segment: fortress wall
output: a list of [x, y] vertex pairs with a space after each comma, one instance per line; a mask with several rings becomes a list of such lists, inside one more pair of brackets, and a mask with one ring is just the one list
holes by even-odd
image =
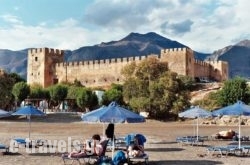
[[[195, 60], [194, 55], [192, 50], [188, 48], [180, 48], [166, 49], [162, 50], [160, 55], [155, 54], [151, 54], [146, 56], [141, 56], [109, 59], [88, 61], [75, 61], [67, 63], [63, 61], [64, 52], [56, 49], [43, 48], [41, 49], [33, 49], [29, 50], [28, 57], [28, 75], [34, 74], [32, 76], [28, 76], [29, 84], [32, 83], [39, 82], [44, 85], [44, 87], [57, 83], [65, 81], [72, 82], [77, 79], [84, 85], [89, 87], [106, 86], [106, 87], [113, 83], [122, 83], [124, 80], [120, 73], [121, 69], [128, 64], [134, 61], [137, 63], [146, 58], [150, 57], [154, 57], [159, 58], [159, 60], [163, 62], [167, 62], [170, 70], [177, 73], [181, 75], [187, 75], [191, 77], [208, 77], [212, 75], [218, 77], [223, 76], [225, 77], [221, 79], [227, 79], [227, 69], [228, 65], [222, 62], [212, 62], [208, 63], [203, 61]], [[217, 74], [218, 70], [223, 70], [223, 74]], [[38, 57], [39, 61], [34, 61], [34, 57]]]
[[197, 60], [195, 60], [194, 67], [195, 68], [194, 71], [195, 77], [205, 77], [209, 78], [211, 77], [210, 74], [210, 65], [207, 63], [203, 61]]
[[90, 61], [72, 62], [65, 64], [67, 63], [58, 63], [55, 65], [55, 69], [56, 73], [55, 74], [58, 79], [59, 82], [67, 81], [72, 82], [76, 79], [80, 81], [83, 85], [91, 87], [102, 86], [107, 86], [111, 84], [112, 83], [117, 83], [117, 84], [121, 83], [125, 80], [124, 79], [120, 73], [121, 69], [126, 65], [131, 62], [136, 60], [139, 61], [139, 59], [137, 58], [124, 58], [120, 59], [111, 59]]
[[228, 63], [224, 61], [211, 61], [209, 60], [205, 62], [209, 63], [212, 67], [211, 71], [211, 75], [215, 78], [214, 79], [220, 82], [227, 80], [228, 78], [229, 73], [228, 68]]

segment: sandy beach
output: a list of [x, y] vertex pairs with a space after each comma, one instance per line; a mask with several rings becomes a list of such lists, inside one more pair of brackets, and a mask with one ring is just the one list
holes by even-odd
[[[129, 133], [139, 133], [144, 134], [147, 138], [145, 149], [149, 157], [149, 164], [154, 165], [163, 165], [167, 164], [178, 165], [201, 165], [225, 164], [230, 165], [246, 165], [250, 164], [250, 156], [246, 157], [234, 156], [230, 155], [226, 157], [219, 157], [207, 154], [206, 146], [222, 146], [233, 142], [231, 141], [207, 140], [203, 146], [199, 146], [181, 145], [176, 142], [176, 137], [180, 136], [193, 135], [194, 133], [194, 126], [193, 121], [177, 122], [163, 122], [151, 120], [147, 120], [145, 123], [131, 124], [115, 124], [115, 135], [118, 137], [122, 137]], [[32, 118], [31, 127], [31, 139], [44, 139], [58, 142], [59, 140], [68, 142], [69, 138], [72, 140], [78, 140], [89, 139], [94, 133], [103, 134], [103, 129], [108, 125], [98, 124], [87, 124], [82, 122], [79, 114], [49, 114], [45, 117], [36, 117]], [[0, 165], [4, 165], [8, 164], [12, 165], [35, 165], [39, 164], [46, 165], [52, 165], [63, 164], [61, 157], [61, 153], [57, 151], [53, 153], [39, 153], [37, 148], [35, 153], [27, 153], [25, 148], [19, 148], [18, 152], [6, 154], [1, 153]], [[10, 119], [0, 119], [0, 130], [1, 134], [0, 139], [0, 143], [10, 145], [10, 140], [16, 137], [21, 137], [23, 138], [28, 137], [29, 124], [24, 117], [18, 117]], [[218, 131], [232, 129], [238, 132], [238, 127], [236, 123], [235, 126], [233, 126], [199, 125], [199, 134], [203, 136], [210, 136]], [[250, 136], [250, 135], [248, 126], [242, 126], [242, 135]], [[106, 154], [111, 156], [111, 151]]]

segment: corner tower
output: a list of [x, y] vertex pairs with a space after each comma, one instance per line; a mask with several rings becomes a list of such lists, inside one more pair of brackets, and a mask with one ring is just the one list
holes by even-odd
[[31, 49], [28, 51], [28, 55], [27, 62], [28, 60], [27, 69], [27, 83], [30, 85], [35, 84], [39, 84], [43, 87], [47, 87], [56, 83], [57, 83], [57, 81], [54, 77], [55, 67], [55, 63], [62, 62], [64, 61], [64, 53], [62, 50], [45, 48], [41, 48], [37, 49]]
[[188, 48], [172, 48], [174, 49], [169, 49], [161, 50], [161, 61], [169, 63], [168, 64], [168, 66], [169, 70], [173, 71], [181, 75], [189, 76], [193, 78], [194, 78], [194, 63], [195, 59], [194, 58], [194, 54], [192, 50]]

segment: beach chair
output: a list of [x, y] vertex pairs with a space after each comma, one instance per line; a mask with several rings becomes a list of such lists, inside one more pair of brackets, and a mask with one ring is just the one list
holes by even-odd
[[198, 139], [197, 136], [184, 136], [182, 137], [177, 137], [176, 140], [177, 143], [184, 145], [186, 144], [187, 145], [193, 145], [191, 146], [198, 145], [203, 145], [205, 140], [209, 137], [205, 136], [203, 137], [199, 136], [198, 135]]
[[207, 147], [208, 156], [209, 155], [220, 155], [222, 158], [225, 154], [225, 158], [226, 156], [227, 158], [228, 154], [234, 154], [235, 156], [236, 151], [239, 151], [238, 147], [235, 145], [230, 145], [226, 146], [213, 146]]
[[[101, 144], [103, 147], [103, 151], [101, 155], [87, 155], [80, 157], [76, 157], [72, 158], [68, 157], [68, 154], [64, 154], [62, 157], [63, 162], [65, 165], [67, 164], [71, 164], [71, 165], [76, 161], [80, 164], [82, 164], [89, 163], [93, 161], [93, 164], [100, 164], [101, 161], [107, 159], [108, 159], [106, 155], [105, 156], [107, 148], [107, 147], [109, 140], [110, 139], [106, 139], [101, 142]], [[70, 163], [66, 163], [68, 162], [70, 161]], [[84, 161], [81, 161], [82, 160]], [[84, 163], [81, 163], [82, 162]]]
[[4, 153], [8, 153], [9, 151], [9, 147], [3, 144], [0, 144], [0, 150], [4, 150]]
[[[128, 150], [128, 147], [134, 143], [134, 139], [136, 136], [138, 140], [138, 144], [144, 146], [144, 144], [146, 141], [146, 139], [144, 135], [140, 134], [128, 134], [125, 138], [126, 143], [127, 147]], [[130, 154], [127, 154], [127, 160], [129, 164], [132, 164], [134, 162], [143, 162], [144, 164], [148, 164], [149, 162], [149, 156], [148, 154], [144, 152], [143, 155], [134, 157], [129, 155]], [[128, 153], [128, 151], [126, 152]]]
[[114, 149], [117, 150], [126, 150], [126, 146], [125, 137], [118, 137], [113, 139], [115, 140], [113, 145], [113, 140], [110, 140], [108, 144], [107, 149], [108, 151], [112, 151], [113, 146], [114, 144]]
[[239, 147], [239, 145], [237, 144], [231, 144], [227, 146], [233, 148], [234, 148], [235, 151], [234, 152], [235, 155], [242, 156], [249, 156], [250, 152], [250, 145], [246, 145], [244, 144]]
[[37, 146], [41, 145], [41, 141], [39, 140], [32, 140], [25, 138], [13, 138], [12, 141], [12, 145], [13, 143], [16, 148], [25, 147], [29, 148], [33, 147], [37, 147]]
[[27, 147], [28, 144], [29, 146], [29, 142], [25, 141], [27, 140], [23, 138], [13, 138], [12, 141], [15, 147], [18, 148], [23, 147]]

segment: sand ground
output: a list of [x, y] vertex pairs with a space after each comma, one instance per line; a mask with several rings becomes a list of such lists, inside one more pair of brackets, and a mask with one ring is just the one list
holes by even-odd
[[[232, 156], [224, 157], [220, 157], [209, 155], [206, 150], [206, 147], [212, 145], [225, 145], [233, 142], [230, 141], [218, 141], [213, 140], [205, 141], [204, 146], [197, 146], [181, 145], [177, 144], [175, 139], [179, 136], [192, 135], [194, 134], [194, 128], [193, 121], [179, 122], [163, 122], [148, 120], [144, 123], [136, 124], [115, 124], [115, 133], [117, 137], [124, 136], [129, 133], [139, 133], [144, 134], [147, 138], [147, 142], [145, 146], [147, 152], [149, 156], [149, 164], [154, 165], [164, 165], [168, 164], [177, 165], [210, 165], [217, 164], [238, 165], [246, 165], [250, 164], [250, 156], [246, 157]], [[73, 140], [81, 140], [90, 138], [92, 134], [97, 133], [102, 134], [106, 125], [100, 124], [86, 124], [81, 121], [79, 114], [49, 114], [45, 117], [36, 117], [32, 118], [31, 129], [31, 139], [45, 139], [54, 141], [65, 140], [67, 143], [69, 136], [73, 142]], [[63, 164], [61, 157], [60, 158], [61, 153], [55, 152], [57, 153], [39, 153], [37, 148], [36, 153], [26, 153], [25, 148], [19, 148], [17, 153], [5, 154], [1, 153], [0, 158], [0, 165], [41, 165], [52, 165]], [[0, 142], [10, 146], [10, 140], [15, 137], [28, 137], [29, 125], [26, 118], [20, 117], [16, 118], [6, 119], [0, 119]], [[218, 131], [232, 129], [238, 131], [238, 126], [226, 126], [204, 125], [199, 125], [199, 134], [205, 136], [210, 136]], [[250, 135], [249, 128], [248, 126], [242, 126], [242, 135]], [[111, 155], [111, 151], [106, 154]]]

